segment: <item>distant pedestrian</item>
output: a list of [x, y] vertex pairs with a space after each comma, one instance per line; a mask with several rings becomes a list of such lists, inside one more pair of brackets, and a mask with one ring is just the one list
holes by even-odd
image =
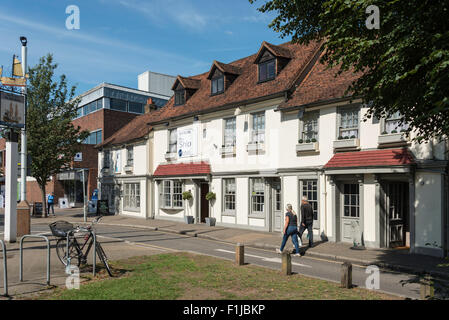
[[302, 241], [302, 236], [306, 228], [308, 231], [309, 244], [308, 246], [310, 249], [313, 245], [313, 209], [311, 205], [308, 201], [308, 200], [307, 196], [303, 196], [302, 200], [301, 211], [301, 223], [299, 231], [299, 237]]
[[291, 238], [296, 250], [294, 255], [299, 256], [300, 254], [298, 242], [298, 220], [297, 215], [292, 208], [292, 204], [288, 204], [286, 210], [287, 208], [287, 210], [283, 232], [283, 238], [282, 243], [280, 249], [276, 249], [277, 253], [282, 253], [283, 250], [289, 237], [291, 236]]
[[55, 216], [54, 209], [54, 193], [52, 192], [49, 196], [48, 194], [47, 204], [48, 210], [47, 209], [49, 216], [50, 214], [50, 209], [51, 207], [52, 215]]

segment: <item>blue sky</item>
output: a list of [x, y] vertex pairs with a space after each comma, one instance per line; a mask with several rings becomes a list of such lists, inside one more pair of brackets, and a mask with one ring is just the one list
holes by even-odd
[[[77, 94], [85, 91], [102, 82], [107, 82], [137, 88], [137, 75], [147, 70], [175, 75], [180, 74], [186, 76], [197, 74], [207, 71], [214, 59], [224, 62], [230, 62], [256, 52], [263, 40], [276, 44], [285, 42], [291, 39], [282, 39], [267, 26], [275, 15], [259, 13], [256, 8], [265, 1], [261, 0], [252, 5], [246, 0], [92, 0], [88, 1], [40, 0], [16, 0], [0, 3], [0, 62], [9, 72], [13, 53], [20, 55], [20, 47], [19, 36], [26, 36], [28, 40], [28, 66], [34, 66], [40, 57], [49, 52], [53, 54], [58, 65], [57, 74], [66, 73], [70, 83], [78, 85]], [[77, 5], [80, 10], [80, 30], [66, 30], [66, 9], [67, 5]]]

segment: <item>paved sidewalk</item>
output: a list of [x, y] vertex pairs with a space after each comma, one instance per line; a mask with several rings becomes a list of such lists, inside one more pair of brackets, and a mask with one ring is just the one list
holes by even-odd
[[[306, 256], [338, 261], [347, 261], [361, 265], [376, 265], [380, 268], [415, 274], [428, 273], [434, 276], [449, 279], [449, 260], [424, 255], [410, 254], [407, 249], [378, 249], [352, 250], [348, 244], [315, 241], [315, 247], [308, 249], [304, 248]], [[229, 228], [217, 226], [211, 227], [204, 224], [188, 224], [164, 220], [148, 219], [149, 220], [122, 216], [107, 216], [102, 219], [101, 224], [120, 225], [131, 227], [146, 228], [152, 230], [182, 234], [190, 236], [233, 243], [241, 243], [247, 246], [265, 249], [274, 250], [280, 246], [282, 238], [281, 233], [274, 233], [251, 231], [235, 228]], [[61, 219], [82, 224], [83, 219], [82, 210], [71, 210], [68, 214], [65, 210], [63, 214], [57, 214], [56, 218], [33, 218], [31, 223], [42, 223], [44, 220], [50, 222]], [[294, 249], [290, 239], [285, 249], [289, 250]], [[302, 239], [305, 244], [307, 240], [305, 234]], [[438, 266], [444, 264], [446, 266]]]

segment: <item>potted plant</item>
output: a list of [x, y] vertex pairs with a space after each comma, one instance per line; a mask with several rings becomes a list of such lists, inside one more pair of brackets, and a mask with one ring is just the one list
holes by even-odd
[[[189, 190], [182, 193], [182, 199], [187, 201], [188, 202], [193, 198], [192, 194], [190, 190]], [[185, 220], [187, 224], [193, 224], [194, 222], [194, 217], [190, 215], [187, 214], [185, 217]], [[188, 212], [189, 205], [188, 203], [186, 208], [187, 210]]]
[[402, 133], [404, 133], [408, 130], [404, 129], [401, 129], [400, 132]]
[[387, 131], [383, 131], [382, 134], [383, 135], [385, 135], [389, 133]]
[[317, 142], [318, 141], [314, 138], [312, 138], [311, 141], [313, 143]]
[[[211, 204], [212, 206], [212, 202], [216, 199], [216, 194], [213, 192], [208, 192], [205, 197]], [[207, 217], [205, 218], [206, 222], [206, 225], [211, 226], [215, 226], [216, 218], [211, 217]]]
[[310, 143], [311, 141], [312, 140], [308, 139], [307, 138], [306, 143]]
[[349, 139], [349, 136], [345, 136], [344, 139]]
[[342, 140], [343, 138], [343, 136], [339, 136], [338, 139], [338, 140]]
[[303, 139], [299, 139], [298, 142], [300, 144], [301, 144], [305, 141]]
[[394, 134], [398, 133], [397, 130], [392, 130], [391, 133]]
[[354, 139], [357, 137], [354, 135], [353, 135], [349, 138]]

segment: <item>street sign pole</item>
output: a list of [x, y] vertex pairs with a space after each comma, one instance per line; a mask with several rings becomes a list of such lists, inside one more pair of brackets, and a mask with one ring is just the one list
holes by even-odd
[[[21, 130], [21, 152], [20, 156], [21, 170], [20, 197], [21, 201], [26, 201], [26, 187], [27, 165], [27, 148], [26, 125], [26, 121], [27, 99], [26, 95], [27, 93], [27, 89], [25, 84], [22, 90], [24, 96], [25, 112], [24, 116], [25, 122], [25, 126]], [[26, 80], [27, 62], [27, 39], [24, 37], [19, 37], [22, 44], [22, 65], [23, 75]]]

